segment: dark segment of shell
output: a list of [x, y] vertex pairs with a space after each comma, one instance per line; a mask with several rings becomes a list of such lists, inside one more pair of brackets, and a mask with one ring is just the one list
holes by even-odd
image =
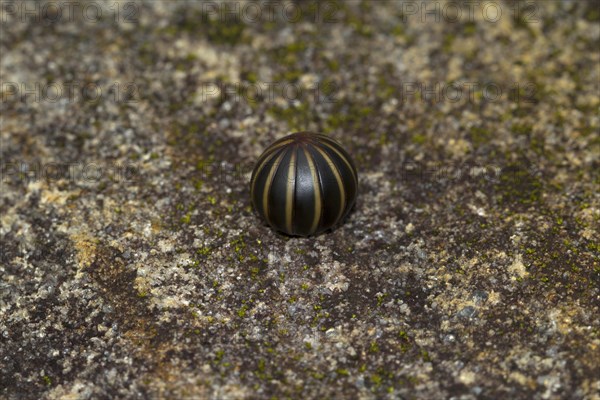
[[333, 227], [342, 222], [352, 208], [356, 200], [358, 183], [356, 169], [352, 160], [348, 154], [337, 142], [325, 135], [306, 132], [298, 132], [285, 137], [275, 142], [265, 150], [258, 160], [252, 174], [251, 183], [251, 196], [254, 208], [261, 217], [273, 228], [289, 235], [306, 236], [317, 234]]

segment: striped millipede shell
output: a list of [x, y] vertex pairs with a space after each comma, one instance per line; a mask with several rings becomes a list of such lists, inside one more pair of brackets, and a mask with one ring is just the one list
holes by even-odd
[[293, 236], [308, 236], [320, 233], [341, 223], [351, 210], [356, 200], [358, 184], [357, 172], [351, 157], [337, 142], [325, 135], [308, 132], [298, 132], [277, 140], [267, 148], [259, 158], [253, 170], [250, 185], [252, 203], [258, 214], [274, 229]]

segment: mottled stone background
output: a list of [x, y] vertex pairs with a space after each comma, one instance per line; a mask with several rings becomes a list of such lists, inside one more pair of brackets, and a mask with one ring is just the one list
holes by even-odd
[[[0, 294], [0, 399], [288, 399], [443, 399], [599, 399], [600, 384], [599, 136], [600, 18], [598, 2], [375, 2], [229, 3], [168, 1], [129, 2], [63, 2], [1, 2], [1, 114], [2, 160]], [[249, 203], [249, 171], [264, 147], [286, 133], [303, 129], [322, 131], [340, 141], [355, 158], [360, 174], [360, 195], [354, 211], [340, 229], [309, 239], [281, 237], [257, 220]]]

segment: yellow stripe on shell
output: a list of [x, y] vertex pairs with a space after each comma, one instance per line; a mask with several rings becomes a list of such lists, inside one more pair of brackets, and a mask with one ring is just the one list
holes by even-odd
[[[296, 152], [293, 148], [290, 163], [288, 169], [287, 179], [286, 204], [285, 210], [286, 220], [286, 226], [287, 232], [292, 232], [292, 224], [293, 210], [294, 200], [293, 193], [295, 188], [296, 172], [295, 170], [296, 166]], [[292, 185], [292, 181], [294, 182]]]
[[268, 196], [273, 180], [274, 176], [276, 173], [283, 157], [286, 153], [286, 151], [281, 151], [279, 155], [273, 165], [271, 166], [263, 192], [263, 200], [262, 202], [265, 218], [269, 225], [272, 225], [269, 215], [268, 202]]
[[342, 215], [346, 205], [345, 192], [342, 179], [340, 174], [337, 168], [329, 156], [321, 149], [317, 146], [313, 146], [323, 157], [326, 161], [333, 173], [337, 182], [340, 193], [340, 200], [341, 202], [339, 210], [335, 220], [334, 225], [338, 222]]
[[272, 159], [276, 154], [275, 150], [283, 146], [292, 142], [293, 140], [290, 139], [273, 145], [265, 150], [265, 154], [262, 155], [263, 159], [261, 162], [259, 158], [260, 165], [257, 169], [256, 167], [254, 179], [251, 183], [251, 198], [254, 198], [254, 195], [256, 183], [256, 178], [266, 163]]
[[328, 149], [330, 149], [336, 153], [344, 162], [350, 171], [354, 180], [354, 182], [358, 187], [358, 178], [355, 174], [354, 169], [346, 157], [337, 149], [329, 143], [325, 142], [321, 142], [322, 145], [327, 146]]
[[[326, 146], [337, 154], [343, 161], [346, 165], [350, 171], [352, 175], [356, 185], [358, 185], [358, 180], [356, 175], [354, 169], [346, 157], [330, 143], [326, 141], [319, 142]], [[326, 138], [330, 141], [335, 143], [332, 139], [324, 135], [320, 134], [321, 137]]]
[[311, 154], [303, 147], [303, 151], [307, 159], [310, 171], [313, 184], [315, 200], [314, 198], [314, 215], [309, 234], [315, 233], [318, 227], [319, 222], [321, 218], [322, 208], [322, 203], [320, 186], [315, 164]]

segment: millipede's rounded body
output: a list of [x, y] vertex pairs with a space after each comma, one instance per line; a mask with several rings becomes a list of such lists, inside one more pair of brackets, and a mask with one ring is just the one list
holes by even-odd
[[253, 171], [251, 181], [251, 196], [254, 208], [261, 217], [273, 228], [289, 235], [308, 236], [320, 233], [337, 225], [348, 215], [356, 200], [358, 184], [356, 168], [348, 153], [336, 142], [327, 136], [308, 132], [298, 132], [278, 140], [268, 147], [259, 158]]

